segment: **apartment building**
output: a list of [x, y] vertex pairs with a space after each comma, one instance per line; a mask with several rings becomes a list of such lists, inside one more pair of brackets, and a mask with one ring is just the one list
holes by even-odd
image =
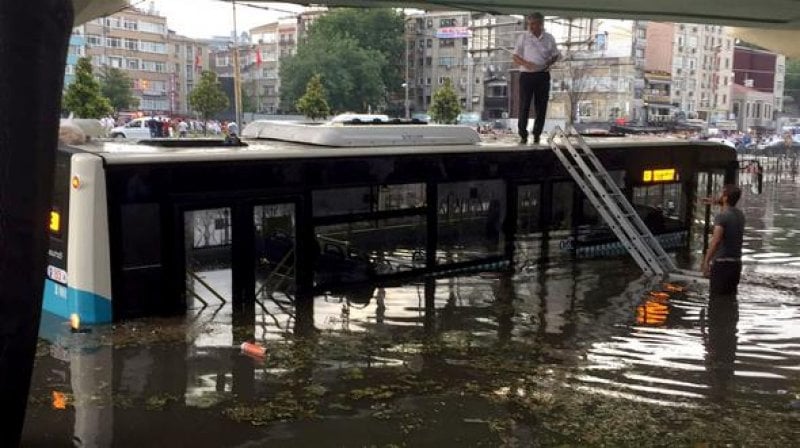
[[169, 35], [170, 62], [170, 85], [168, 90], [170, 97], [171, 110], [180, 114], [189, 114], [191, 110], [188, 98], [199, 78], [202, 71], [210, 68], [210, 48], [206, 42], [178, 35], [170, 30]]
[[170, 67], [169, 36], [166, 20], [152, 10], [146, 11], [129, 8], [119, 13], [87, 22], [83, 27], [86, 46], [86, 55], [91, 58], [96, 71], [101, 71], [105, 67], [112, 67], [124, 70], [131, 77], [134, 96], [138, 97], [140, 110], [155, 113], [169, 113], [175, 111], [176, 105], [172, 100], [171, 90], [175, 81]]
[[672, 88], [670, 94], [671, 100], [678, 108], [677, 116], [685, 118], [698, 118], [711, 123], [727, 120], [731, 105], [731, 90], [733, 82], [733, 54], [734, 42], [725, 27], [714, 25], [686, 24], [675, 24], [673, 28], [672, 49], [672, 67], [671, 74]]
[[734, 79], [735, 83], [758, 91], [772, 94], [774, 98], [772, 107], [775, 112], [783, 112], [783, 103], [786, 59], [784, 55], [779, 54], [765, 50], [737, 45], [734, 49], [733, 66]]
[[476, 73], [473, 59], [470, 55], [470, 12], [456, 12], [438, 11], [415, 15], [408, 17], [406, 38], [408, 43], [410, 72], [409, 93], [411, 100], [411, 111], [417, 113], [424, 113], [429, 109], [433, 95], [437, 89], [444, 85], [446, 79], [450, 79], [457, 93], [462, 110], [471, 111], [480, 103], [480, 96], [473, 95], [473, 83], [479, 85], [482, 81], [482, 75]]

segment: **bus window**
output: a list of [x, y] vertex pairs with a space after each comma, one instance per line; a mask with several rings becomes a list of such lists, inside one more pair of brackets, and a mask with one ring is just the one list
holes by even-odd
[[448, 253], [458, 253], [458, 261], [472, 260], [502, 253], [504, 245], [503, 222], [506, 212], [506, 190], [504, 181], [494, 180], [438, 184], [439, 250], [444, 252], [446, 257]]
[[550, 228], [552, 230], [571, 229], [573, 218], [574, 183], [570, 182], [557, 182], [553, 184], [552, 193], [552, 210]]
[[526, 185], [518, 187], [518, 214], [517, 231], [521, 234], [530, 234], [540, 231], [541, 195], [541, 185], [537, 184], [535, 185]]

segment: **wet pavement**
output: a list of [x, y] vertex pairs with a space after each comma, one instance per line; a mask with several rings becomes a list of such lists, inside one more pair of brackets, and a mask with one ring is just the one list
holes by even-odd
[[[738, 297], [708, 299], [705, 286], [656, 283], [640, 277], [634, 264], [624, 258], [576, 261], [558, 256], [547, 263], [529, 264], [514, 274], [484, 273], [454, 278], [427, 279], [401, 286], [374, 289], [368, 302], [359, 297], [327, 296], [316, 297], [313, 308], [296, 309], [280, 294], [257, 309], [253, 323], [234, 325], [229, 307], [190, 310], [186, 318], [136, 320], [82, 334], [69, 333], [62, 321], [45, 319], [37, 357], [22, 446], [333, 446], [795, 446], [800, 436], [800, 237], [796, 225], [800, 216], [800, 179], [784, 174], [779, 180], [766, 176], [762, 196], [744, 195], [742, 206], [747, 217], [743, 282]], [[250, 337], [267, 348], [266, 358], [243, 356], [239, 344]], [[699, 263], [699, 246], [679, 257], [687, 266]]]

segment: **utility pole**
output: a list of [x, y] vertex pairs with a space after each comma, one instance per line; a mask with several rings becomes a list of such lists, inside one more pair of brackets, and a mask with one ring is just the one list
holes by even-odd
[[408, 23], [406, 20], [405, 31], [405, 70], [405, 119], [408, 120], [410, 119], [410, 112], [409, 91], [410, 87], [409, 72], [409, 59], [410, 55], [409, 44], [409, 36]]
[[232, 0], [233, 19], [234, 41], [233, 47], [234, 71], [234, 91], [235, 113], [235, 121], [241, 130], [242, 123], [241, 116], [242, 103], [241, 92], [240, 65], [238, 43], [239, 36], [238, 35], [236, 11], [236, 1]]

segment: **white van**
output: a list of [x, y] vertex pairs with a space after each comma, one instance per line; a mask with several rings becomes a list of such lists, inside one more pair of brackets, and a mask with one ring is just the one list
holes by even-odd
[[[144, 139], [150, 139], [150, 130], [148, 126], [148, 121], [154, 117], [141, 117], [132, 120], [125, 125], [116, 127], [111, 130], [109, 134], [110, 138]], [[157, 119], [161, 119], [161, 117], [155, 117]]]

